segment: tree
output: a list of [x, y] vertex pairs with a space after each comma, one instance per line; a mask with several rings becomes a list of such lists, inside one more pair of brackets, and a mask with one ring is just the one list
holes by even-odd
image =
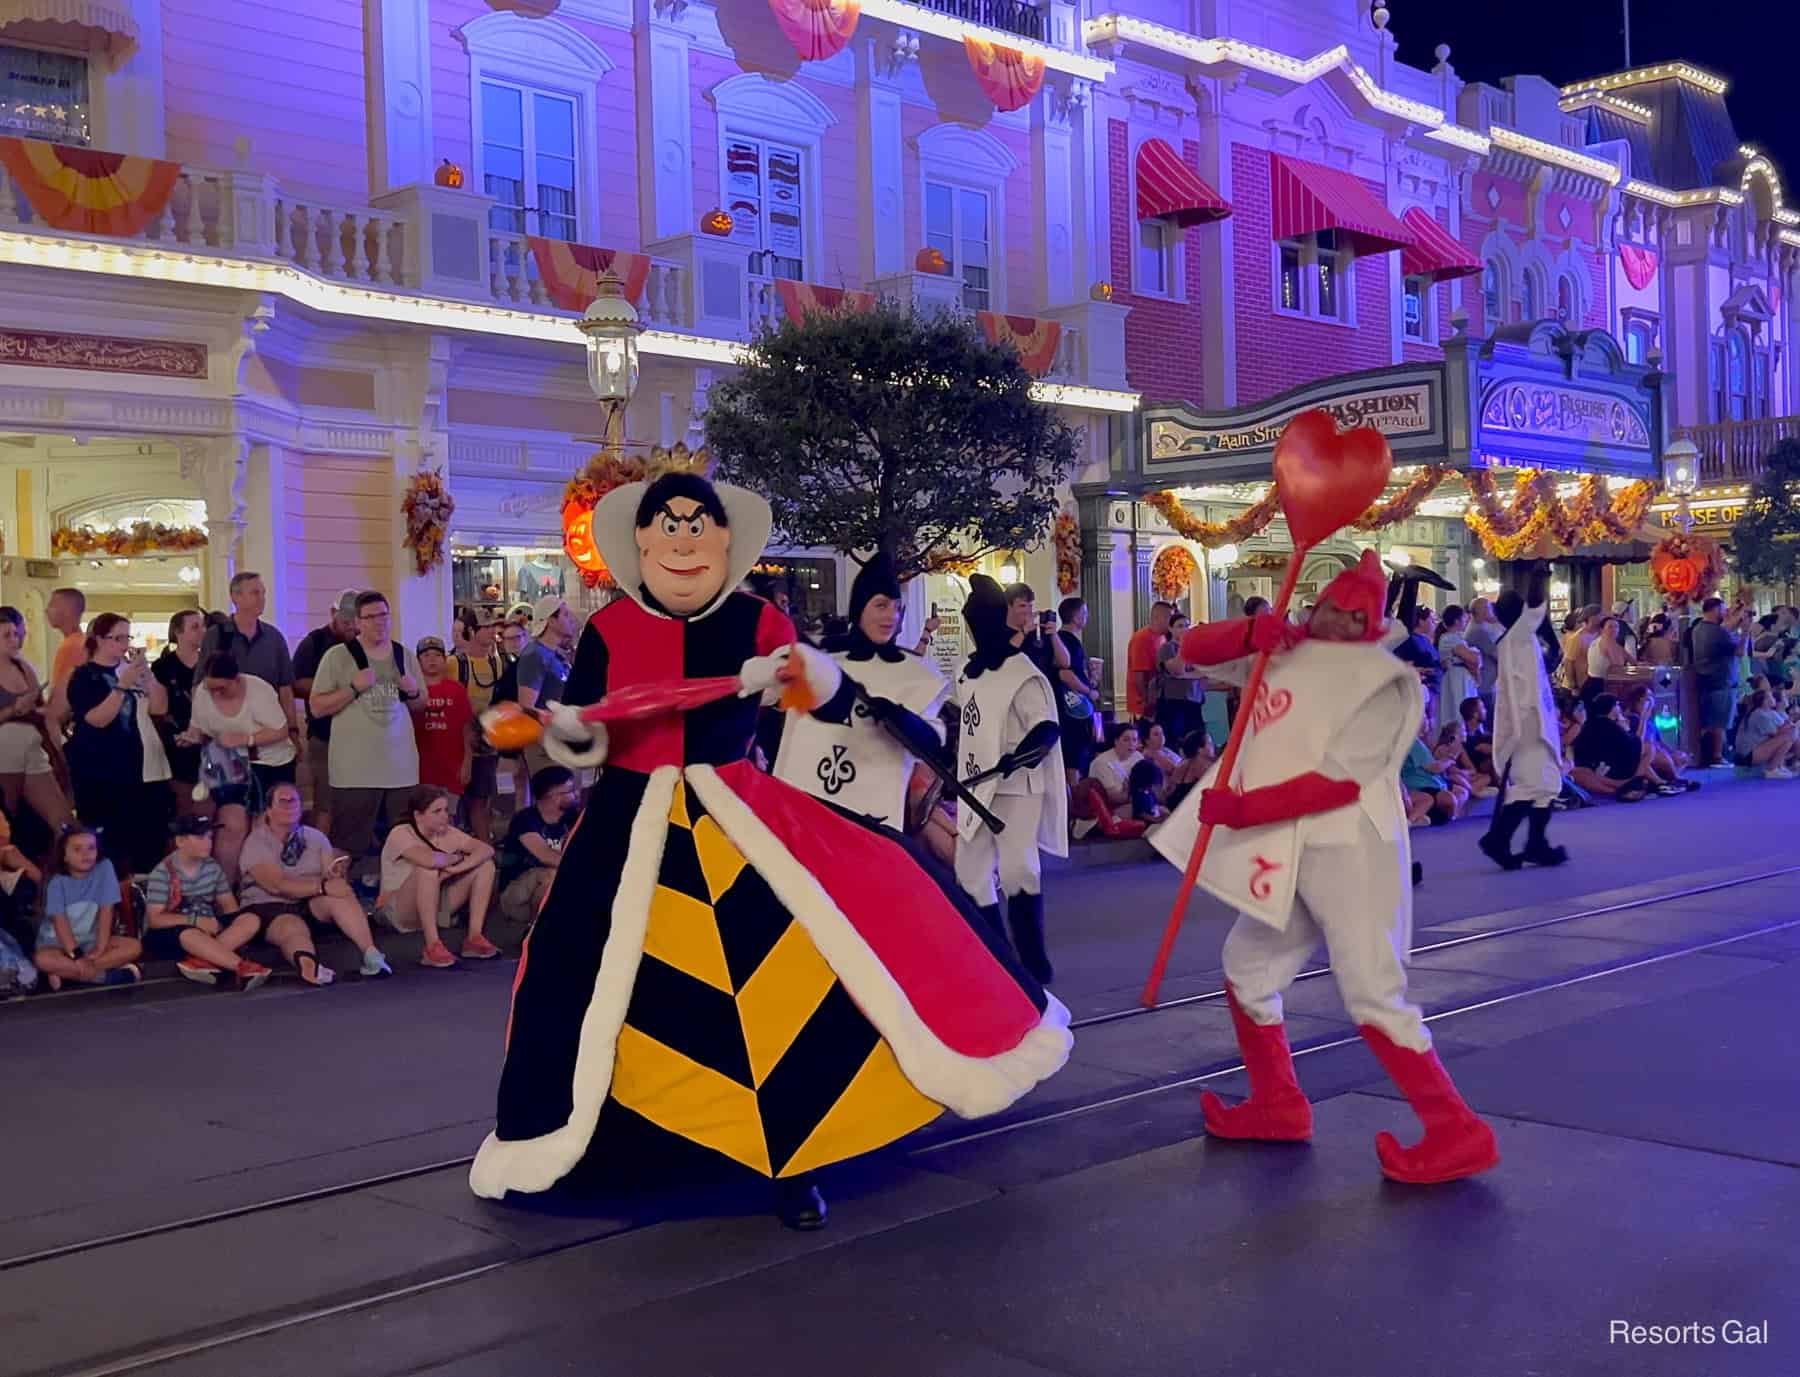
[[885, 301], [870, 310], [812, 314], [765, 332], [750, 346], [742, 369], [709, 390], [705, 432], [720, 478], [757, 489], [772, 503], [776, 529], [787, 542], [857, 554], [879, 549], [889, 554], [903, 579], [958, 559], [1033, 547], [1043, 539], [1056, 505], [1055, 488], [1076, 463], [1077, 435], [1029, 392], [1032, 380], [1012, 350], [989, 344], [973, 321], [949, 313], [923, 317]]
[[1747, 581], [1778, 584], [1792, 583], [1800, 574], [1800, 440], [1786, 439], [1777, 444], [1766, 457], [1764, 473], [1757, 483], [1745, 513], [1735, 525], [1732, 535], [1732, 551], [1738, 574]]

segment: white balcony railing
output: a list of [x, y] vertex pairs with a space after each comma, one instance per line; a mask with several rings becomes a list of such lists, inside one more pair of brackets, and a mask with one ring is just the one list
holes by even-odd
[[[492, 230], [488, 232], [488, 273], [493, 300], [504, 304], [530, 306], [548, 310], [559, 309], [551, 299], [535, 259], [522, 235]], [[644, 326], [680, 330], [688, 325], [681, 265], [665, 259], [652, 258], [640, 298], [635, 302]]]

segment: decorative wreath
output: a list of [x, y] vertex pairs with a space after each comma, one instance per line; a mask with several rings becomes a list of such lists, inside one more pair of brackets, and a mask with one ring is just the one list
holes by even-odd
[[1053, 525], [1053, 540], [1059, 593], [1066, 597], [1076, 594], [1080, 587], [1081, 553], [1079, 528], [1074, 516], [1064, 512], [1058, 514]]
[[441, 471], [432, 470], [415, 473], [408, 483], [402, 503], [406, 532], [403, 544], [413, 555], [416, 571], [420, 575], [428, 574], [443, 561], [450, 520], [456, 505], [445, 485]]
[[131, 524], [128, 528], [101, 532], [89, 527], [59, 527], [51, 533], [52, 555], [131, 557], [157, 552], [190, 552], [208, 545], [208, 534], [200, 527], [178, 527], [140, 521]]
[[1198, 562], [1184, 545], [1169, 545], [1159, 552], [1152, 566], [1151, 584], [1154, 597], [1160, 601], [1175, 602], [1186, 596], [1199, 570]]
[[1726, 572], [1724, 553], [1718, 543], [1702, 536], [1672, 535], [1658, 543], [1652, 553], [1650, 564], [1653, 585], [1658, 592], [1678, 605], [1702, 601], [1715, 592]]

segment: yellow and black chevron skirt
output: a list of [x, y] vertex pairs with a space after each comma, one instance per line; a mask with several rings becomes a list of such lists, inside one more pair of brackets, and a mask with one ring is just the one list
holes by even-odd
[[793, 1176], [878, 1148], [933, 1120], [943, 1110], [906, 1080], [891, 1050], [856, 1006], [802, 928], [692, 795], [678, 782], [657, 886], [651, 903], [643, 956], [617, 1048], [609, 1098], [651, 1124], [771, 1178]]

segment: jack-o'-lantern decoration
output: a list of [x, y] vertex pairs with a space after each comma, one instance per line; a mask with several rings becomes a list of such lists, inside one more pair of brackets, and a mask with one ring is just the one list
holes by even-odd
[[921, 272], [944, 276], [949, 273], [950, 267], [942, 251], [934, 247], [927, 247], [919, 251], [915, 258], [915, 269]]
[[1101, 281], [1094, 283], [1090, 290], [1090, 298], [1096, 301], [1107, 302], [1113, 300], [1114, 288], [1110, 282]]
[[434, 179], [436, 185], [457, 190], [465, 185], [465, 175], [462, 167], [445, 158], [437, 168]]
[[1658, 543], [1652, 552], [1651, 571], [1653, 585], [1659, 593], [1681, 604], [1703, 600], [1715, 591], [1725, 571], [1723, 555], [1717, 543], [1704, 537], [1689, 535], [1673, 535]]
[[700, 223], [701, 232], [714, 236], [723, 237], [730, 235], [735, 224], [730, 213], [721, 208], [714, 208], [703, 216]]
[[591, 577], [593, 585], [607, 578], [607, 568], [594, 543], [592, 530], [593, 508], [572, 500], [564, 506], [562, 513], [565, 553], [587, 581]]

